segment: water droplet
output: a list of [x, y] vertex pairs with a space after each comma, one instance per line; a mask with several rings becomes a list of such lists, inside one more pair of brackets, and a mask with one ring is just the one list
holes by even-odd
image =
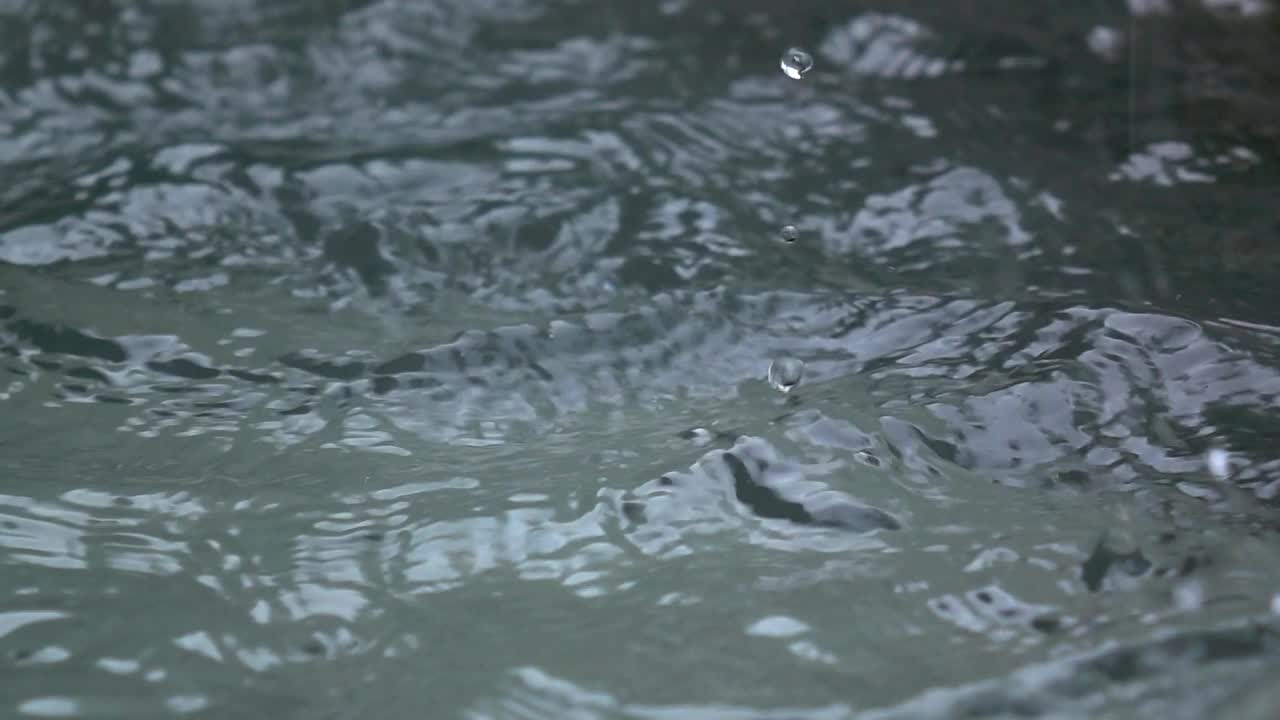
[[781, 68], [788, 77], [795, 80], [799, 80], [812, 69], [814, 62], [812, 56], [805, 51], [798, 48], [790, 48], [783, 53], [781, 60]]
[[1204, 587], [1199, 581], [1190, 581], [1179, 586], [1173, 592], [1174, 603], [1177, 608], [1184, 611], [1192, 611], [1201, 609], [1204, 604]]
[[876, 455], [869, 451], [859, 451], [854, 455], [858, 460], [872, 467], [881, 467], [881, 460]]
[[775, 389], [785, 393], [789, 392], [799, 384], [803, 375], [804, 365], [803, 361], [793, 357], [781, 357], [772, 361], [768, 370], [768, 382]]
[[1231, 470], [1229, 453], [1221, 448], [1212, 448], [1207, 452], [1206, 459], [1208, 468], [1212, 476], [1219, 480], [1228, 480]]
[[783, 638], [796, 636], [807, 632], [810, 628], [807, 624], [794, 618], [786, 616], [769, 616], [754, 623], [745, 630], [748, 635], [759, 637], [770, 637]]
[[694, 427], [683, 434], [684, 437], [692, 442], [698, 447], [709, 445], [714, 439], [713, 434], [705, 428], [701, 427]]
[[794, 243], [799, 237], [799, 230], [793, 225], [784, 225], [781, 230], [781, 237], [784, 242], [789, 243]]

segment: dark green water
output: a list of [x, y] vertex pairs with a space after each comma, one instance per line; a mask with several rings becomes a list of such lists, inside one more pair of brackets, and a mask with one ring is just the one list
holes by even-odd
[[[1216, 18], [1186, 3], [1036, 2], [651, 2], [544, 0], [0, 2], [0, 718], [797, 718], [1275, 718], [1280, 647], [1280, 319], [1275, 16]], [[804, 377], [789, 394], [769, 387], [769, 365], [801, 360]], [[813, 53], [814, 69], [792, 81], [778, 65], [792, 45]]]

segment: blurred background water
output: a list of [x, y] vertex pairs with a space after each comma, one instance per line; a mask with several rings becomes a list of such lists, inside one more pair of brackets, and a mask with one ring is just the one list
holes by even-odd
[[[1275, 717], [1280, 703], [1280, 522], [1280, 344], [1279, 21], [1264, 0], [1086, 2], [727, 0], [236, 0], [6, 2], [0, 12], [0, 718], [730, 718]], [[812, 70], [782, 72], [790, 47], [810, 54]]]

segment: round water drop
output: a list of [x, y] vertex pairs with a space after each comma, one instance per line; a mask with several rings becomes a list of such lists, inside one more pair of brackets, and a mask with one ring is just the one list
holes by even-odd
[[812, 69], [814, 62], [812, 56], [805, 51], [798, 48], [790, 48], [783, 53], [780, 64], [783, 71], [790, 79], [799, 80]]
[[1173, 597], [1175, 606], [1179, 609], [1185, 611], [1194, 611], [1202, 608], [1205, 602], [1203, 585], [1198, 581], [1192, 581], [1181, 585], [1174, 590]]
[[802, 378], [804, 367], [803, 361], [793, 357], [782, 357], [772, 361], [768, 370], [768, 382], [773, 388], [787, 394], [798, 385]]
[[786, 225], [782, 227], [780, 234], [783, 241], [789, 244], [795, 242], [799, 237], [799, 231], [797, 227], [793, 225]]

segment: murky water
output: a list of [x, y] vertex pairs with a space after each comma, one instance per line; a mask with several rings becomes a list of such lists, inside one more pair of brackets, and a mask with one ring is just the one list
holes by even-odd
[[[1276, 143], [1280, 119], [1263, 87], [1276, 63], [1246, 50], [1275, 40], [1274, 16], [1208, 21], [1177, 3], [879, 3], [511, 0], [0, 3], [0, 717], [572, 718], [1275, 717], [1280, 646], [1280, 414]], [[1264, 3], [1213, 3], [1250, 14]]]

